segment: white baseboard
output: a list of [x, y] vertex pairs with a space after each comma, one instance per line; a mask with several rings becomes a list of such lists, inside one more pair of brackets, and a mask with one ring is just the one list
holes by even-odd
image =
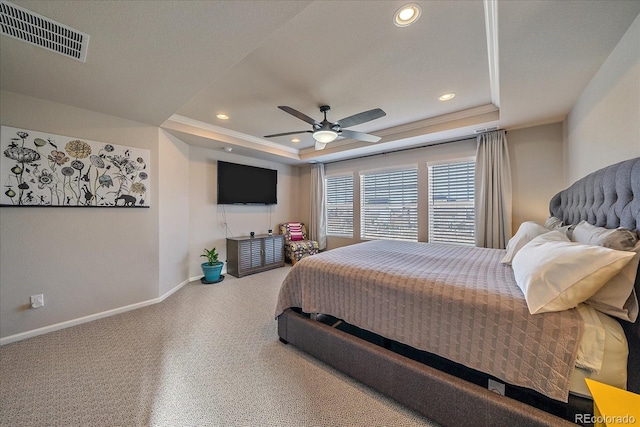
[[157, 298], [152, 299], [106, 311], [59, 323], [28, 331], [8, 336], [0, 339], [0, 346], [62, 329], [92, 321], [122, 313], [158, 303], [163, 301], [191, 281], [198, 280], [204, 276], [200, 276], [192, 277], [182, 282], [164, 294]]

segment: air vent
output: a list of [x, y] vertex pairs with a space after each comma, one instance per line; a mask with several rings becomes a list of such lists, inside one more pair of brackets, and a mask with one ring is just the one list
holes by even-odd
[[0, 25], [2, 34], [9, 36], [83, 62], [86, 60], [89, 35], [23, 8], [5, 1], [0, 0]]

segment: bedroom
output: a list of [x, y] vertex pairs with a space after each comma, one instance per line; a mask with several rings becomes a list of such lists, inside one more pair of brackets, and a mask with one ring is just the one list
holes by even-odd
[[[79, 94], [72, 80], [59, 80], [83, 65], [2, 36], [2, 93], [0, 99], [2, 125], [150, 149], [154, 178], [150, 209], [135, 212], [103, 210], [81, 211], [0, 208], [1, 257], [0, 262], [0, 334], [3, 344], [53, 329], [159, 301], [181, 284], [198, 276], [199, 254], [204, 246], [213, 244], [224, 248], [223, 214], [215, 204], [215, 160], [227, 160], [279, 169], [281, 179], [278, 204], [271, 213], [265, 208], [231, 208], [226, 212], [232, 233], [238, 235], [287, 220], [308, 218], [308, 166], [291, 166], [287, 160], [266, 160], [241, 155], [241, 144], [230, 154], [219, 149], [230, 142], [216, 143], [216, 149], [204, 148], [189, 140], [180, 138], [143, 118], [140, 111], [156, 99], [142, 89], [144, 77], [134, 74], [141, 88], [126, 94], [131, 115], [115, 114], [121, 102], [109, 96], [110, 87], [98, 81], [76, 80], [83, 85]], [[587, 66], [574, 71], [581, 76], [582, 87], [573, 89], [569, 105], [558, 117], [507, 130], [514, 171], [514, 227], [526, 220], [544, 220], [549, 197], [566, 185], [596, 169], [640, 154], [637, 118], [640, 113], [638, 103], [638, 21], [636, 12], [621, 12], [625, 24], [617, 27], [617, 32]], [[37, 12], [77, 28], [74, 22], [65, 19], [79, 13], [46, 5], [51, 2], [15, 2]], [[284, 122], [272, 124], [273, 132], [292, 130], [297, 123], [276, 108], [282, 100], [272, 99], [267, 107], [275, 111], [268, 116]], [[221, 67], [240, 58], [224, 56], [224, 48], [217, 53], [219, 65], [210, 57], [198, 59], [222, 75]], [[329, 171], [349, 166], [368, 169], [376, 157], [326, 165]], [[159, 112], [168, 117], [201, 89], [191, 87], [188, 93], [166, 95], [175, 98], [176, 110]], [[30, 295], [44, 293], [46, 305], [42, 310], [25, 310]], [[363, 105], [356, 105], [346, 115], [384, 104], [374, 95]], [[522, 82], [521, 96], [535, 98], [536, 80]], [[503, 98], [514, 90], [515, 81], [509, 80], [500, 86]], [[195, 55], [175, 60], [188, 60], [195, 70], [205, 74]], [[501, 77], [509, 51], [501, 46]], [[83, 230], [89, 230], [100, 242], [89, 241]], [[82, 29], [99, 43], [91, 27]], [[259, 42], [250, 39], [244, 49], [250, 49]], [[90, 47], [87, 61], [99, 54]], [[308, 109], [298, 108], [315, 117], [312, 103]], [[113, 70], [113, 78], [131, 79]], [[341, 246], [341, 241], [330, 241], [330, 247]], [[47, 70], [62, 69], [62, 76]], [[109, 264], [103, 261], [106, 252], [111, 258]], [[60, 268], [75, 262], [75, 269]], [[392, 2], [391, 13], [401, 5]], [[301, 105], [317, 101], [304, 98]], [[479, 6], [481, 24], [485, 21]], [[38, 69], [43, 75], [30, 75]], [[37, 260], [38, 267], [27, 266]]]

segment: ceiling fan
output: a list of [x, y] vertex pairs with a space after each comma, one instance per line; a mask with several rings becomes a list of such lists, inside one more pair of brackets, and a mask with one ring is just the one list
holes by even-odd
[[386, 114], [382, 109], [377, 108], [356, 114], [342, 119], [332, 123], [327, 120], [326, 114], [331, 108], [326, 105], [322, 105], [319, 110], [324, 114], [324, 120], [319, 122], [300, 112], [288, 106], [277, 106], [282, 110], [312, 125], [312, 130], [294, 131], [263, 136], [267, 138], [305, 133], [312, 133], [315, 140], [315, 150], [323, 150], [328, 143], [333, 141], [339, 136], [367, 142], [377, 142], [382, 138], [361, 132], [344, 129], [344, 128], [354, 126], [374, 120], [385, 116]]

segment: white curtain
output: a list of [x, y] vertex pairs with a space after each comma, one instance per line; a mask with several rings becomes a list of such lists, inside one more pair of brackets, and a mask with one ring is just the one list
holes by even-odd
[[310, 216], [309, 233], [310, 239], [318, 242], [320, 251], [326, 249], [326, 210], [324, 190], [324, 183], [325, 179], [324, 164], [320, 163], [312, 164], [310, 184]]
[[477, 137], [477, 145], [475, 179], [475, 199], [476, 221], [475, 227], [476, 241], [476, 246], [492, 248], [505, 248], [508, 240], [511, 236], [512, 222], [512, 194], [511, 173], [507, 143], [506, 132], [502, 130], [482, 134]]

